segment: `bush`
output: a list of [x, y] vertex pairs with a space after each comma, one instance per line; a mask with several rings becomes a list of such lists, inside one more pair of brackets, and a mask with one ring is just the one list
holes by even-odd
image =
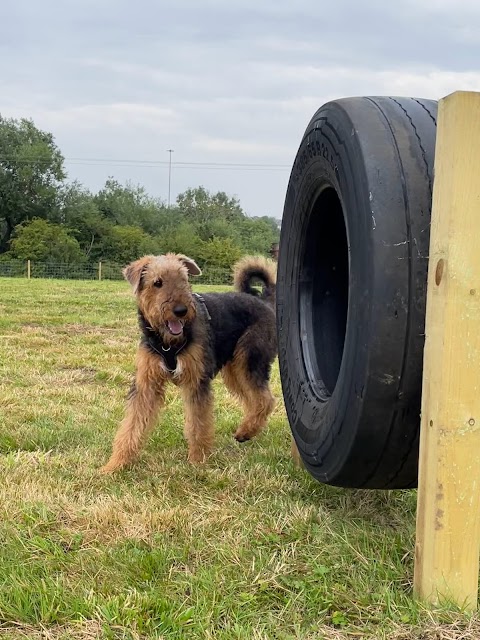
[[77, 241], [64, 226], [52, 223], [40, 218], [34, 218], [15, 227], [14, 236], [10, 242], [10, 249], [7, 253], [8, 258], [22, 260], [33, 260], [39, 262], [54, 263], [81, 264], [86, 261], [86, 257]]

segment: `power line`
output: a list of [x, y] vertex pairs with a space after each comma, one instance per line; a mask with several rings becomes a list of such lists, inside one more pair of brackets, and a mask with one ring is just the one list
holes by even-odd
[[[246, 171], [269, 172], [284, 172], [291, 169], [291, 166], [282, 168], [278, 167], [250, 167], [240, 166], [236, 167], [232, 166], [227, 166], [195, 165], [179, 165], [172, 162], [172, 169], [208, 170], [231, 171]], [[89, 163], [81, 162], [66, 161], [66, 164], [76, 166], [80, 165], [87, 166], [97, 166], [108, 167], [108, 166], [120, 168], [128, 167], [149, 168], [158, 168], [158, 164], [141, 164], [143, 165], [124, 163], [114, 163], [110, 164], [90, 162]], [[169, 166], [165, 166], [166, 170]]]
[[[267, 168], [290, 168], [292, 165], [265, 163], [239, 163], [217, 162], [178, 161], [172, 163], [172, 165], [178, 166], [182, 165], [203, 166], [236, 167]], [[116, 162], [132, 164], [140, 164], [169, 165], [169, 161], [155, 160], [120, 159], [83, 158], [65, 158], [66, 161], [73, 162], [93, 162], [116, 163]]]
[[[174, 167], [178, 169], [192, 169], [196, 168], [211, 169], [266, 171], [277, 171], [291, 169], [291, 165], [259, 163], [238, 163], [216, 162], [180, 161], [175, 162], [156, 160], [116, 159], [94, 158], [64, 158], [65, 162], [72, 165], [97, 166], [109, 165], [123, 167], [131, 167], [135, 166], [144, 167]], [[0, 162], [5, 161], [14, 162], [23, 164], [50, 163], [48, 159], [43, 160], [38, 158], [30, 157], [24, 157], [20, 159], [4, 157], [0, 157]]]

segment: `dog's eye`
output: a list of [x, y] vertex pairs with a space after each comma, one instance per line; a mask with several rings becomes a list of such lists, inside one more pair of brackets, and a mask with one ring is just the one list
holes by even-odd
[[155, 280], [153, 284], [155, 287], [160, 288], [162, 287], [163, 283], [163, 282], [160, 278], [156, 280]]

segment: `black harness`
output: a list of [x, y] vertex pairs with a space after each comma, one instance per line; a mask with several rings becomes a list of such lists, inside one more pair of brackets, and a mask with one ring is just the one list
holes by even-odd
[[211, 317], [209, 312], [204, 298], [201, 294], [195, 293], [194, 292], [194, 296], [201, 304], [206, 314], [207, 320], [211, 322]]
[[[177, 366], [177, 358], [179, 353], [186, 347], [189, 342], [189, 338], [185, 338], [184, 342], [178, 347], [166, 346], [163, 344], [161, 339], [152, 327], [146, 324], [146, 329], [155, 335], [146, 336], [146, 342], [149, 347], [163, 359], [166, 368], [169, 373], [175, 373]], [[195, 293], [193, 294], [203, 308], [205, 312], [207, 320], [210, 321], [211, 319], [205, 300], [200, 294]]]
[[[187, 343], [186, 339], [179, 347], [175, 349], [171, 347], [166, 348], [162, 343], [160, 346], [160, 350], [154, 343], [154, 337], [148, 337], [146, 341], [149, 347], [159, 355], [161, 356], [168, 372], [174, 373], [177, 367], [177, 356], [183, 349]], [[156, 340], [156, 341], [158, 345], [159, 340]]]

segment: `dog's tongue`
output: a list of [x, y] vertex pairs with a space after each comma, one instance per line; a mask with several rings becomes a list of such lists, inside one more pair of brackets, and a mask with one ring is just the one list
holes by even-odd
[[182, 323], [179, 321], [174, 320], [170, 320], [167, 324], [169, 331], [174, 335], [178, 335], [182, 333], [183, 327]]

